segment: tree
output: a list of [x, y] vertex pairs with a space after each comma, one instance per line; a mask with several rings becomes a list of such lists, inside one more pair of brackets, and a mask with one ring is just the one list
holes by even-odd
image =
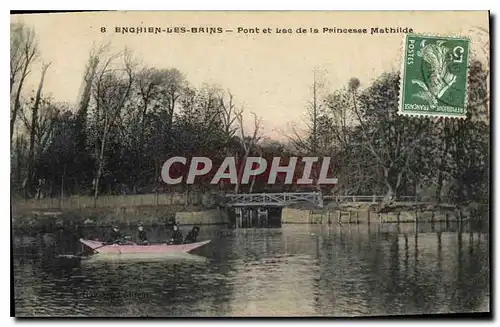
[[[413, 166], [416, 153], [428, 136], [431, 126], [430, 119], [421, 117], [417, 118], [398, 115], [399, 79], [399, 73], [386, 73], [380, 77], [355, 100], [354, 108], [359, 123], [362, 136], [362, 145], [371, 155], [372, 159], [383, 173], [383, 181], [386, 187], [385, 201], [398, 198], [399, 192]], [[351, 86], [352, 97], [357, 98], [356, 88]]]
[[[11, 23], [10, 48], [10, 94], [13, 99], [11, 106], [10, 131], [10, 140], [12, 141], [13, 134], [17, 117], [21, 106], [21, 95], [25, 79], [29, 75], [31, 66], [38, 56], [38, 47], [37, 38], [34, 29], [28, 27], [21, 23]], [[14, 86], [17, 85], [13, 95]]]
[[[324, 90], [325, 84], [324, 79], [319, 77], [316, 68], [313, 72], [313, 82], [311, 88], [312, 98], [308, 103], [306, 111], [306, 116], [304, 122], [305, 128], [301, 129], [294, 126], [292, 136], [288, 136], [290, 141], [298, 152], [303, 155], [314, 156], [321, 156], [330, 155], [334, 145], [332, 126], [333, 124], [325, 106], [325, 99], [322, 95]], [[311, 175], [316, 191], [322, 191], [318, 183], [319, 177], [319, 172], [313, 169]]]
[[339, 183], [335, 186], [335, 190], [339, 192], [359, 194], [359, 191], [368, 192], [367, 185], [369, 180], [373, 174], [373, 170], [369, 166], [371, 160], [367, 160], [366, 152], [360, 145], [359, 141], [355, 135], [356, 128], [355, 113], [354, 106], [355, 108], [357, 97], [357, 91], [360, 85], [359, 80], [354, 78], [349, 81], [348, 87], [337, 90], [326, 96], [324, 101], [325, 105], [325, 115], [328, 119], [330, 126], [328, 130], [319, 134], [328, 137], [329, 146], [326, 151], [335, 158], [337, 166], [336, 175], [339, 176]]
[[87, 143], [89, 107], [92, 99], [92, 92], [98, 70], [106, 59], [106, 54], [109, 48], [109, 44], [105, 44], [98, 47], [94, 46], [89, 53], [84, 72], [82, 83], [79, 94], [74, 124], [75, 146], [77, 150], [75, 152], [76, 157], [75, 160], [81, 163], [81, 168], [75, 172], [74, 180], [77, 189], [82, 188], [92, 180], [94, 173], [91, 168], [93, 164], [91, 157], [86, 148]]
[[258, 117], [255, 113], [251, 113], [253, 117], [253, 131], [249, 137], [244, 130], [243, 109], [241, 109], [236, 112], [236, 118], [239, 124], [239, 128], [241, 135], [241, 145], [243, 149], [243, 156], [240, 163], [238, 171], [237, 180], [236, 185], [235, 183], [234, 193], [239, 193], [240, 185], [245, 166], [245, 163], [249, 155], [252, 150], [260, 140], [259, 132], [261, 128], [262, 118]]
[[13, 196], [19, 194], [23, 194], [23, 176], [25, 175], [26, 165], [26, 159], [28, 150], [28, 145], [27, 140], [23, 137], [19, 135], [14, 138], [13, 147], [11, 154], [11, 181], [13, 185], [13, 189], [17, 192], [12, 192]]
[[28, 198], [33, 186], [34, 171], [35, 149], [35, 144], [37, 132], [39, 131], [40, 127], [38, 124], [40, 103], [41, 102], [42, 92], [45, 76], [50, 63], [43, 65], [42, 70], [41, 76], [39, 84], [34, 101], [31, 112], [30, 135], [29, 143], [28, 164], [27, 179], [27, 183], [25, 189], [25, 197]]
[[60, 103], [50, 104], [49, 111], [42, 111], [48, 113], [42, 115], [43, 119], [46, 123], [40, 123], [39, 126], [47, 126], [40, 129], [46, 131], [43, 136], [44, 144], [40, 146], [41, 150], [39, 154], [38, 164], [36, 168], [36, 174], [47, 181], [50, 195], [58, 194], [62, 199], [66, 188], [67, 193], [75, 187], [77, 172], [81, 169], [77, 156], [75, 128], [76, 118], [72, 113], [69, 105]]
[[453, 192], [459, 202], [475, 200], [476, 201], [487, 199], [489, 195], [488, 185], [489, 177], [489, 115], [489, 104], [488, 87], [487, 83], [489, 74], [488, 72], [479, 61], [472, 61], [469, 70], [469, 84], [467, 114], [467, 119], [450, 122], [448, 128], [444, 131], [448, 133], [449, 151], [449, 157], [452, 161], [448, 161], [445, 169], [450, 175], [453, 180]]
[[306, 111], [305, 123], [305, 127], [301, 129], [293, 125], [293, 135], [288, 137], [294, 146], [302, 153], [312, 155], [317, 155], [320, 149], [319, 144], [319, 132], [318, 128], [320, 119], [324, 116], [323, 105], [324, 101], [321, 99], [320, 92], [324, 86], [324, 82], [317, 75], [317, 71], [314, 70], [313, 82], [311, 88], [312, 98], [308, 103]]
[[[110, 131], [112, 127], [116, 127], [117, 121], [127, 100], [129, 99], [129, 95], [133, 81], [134, 73], [134, 65], [132, 59], [131, 53], [126, 50], [126, 52], [110, 56], [98, 73], [95, 83], [94, 99], [95, 103], [94, 121], [95, 123], [94, 130], [97, 148], [96, 163], [96, 168], [94, 180], [94, 206], [96, 206], [99, 192], [99, 184], [105, 165], [105, 152]], [[122, 62], [121, 67], [113, 67], [113, 64], [120, 58]]]
[[447, 201], [462, 203], [466, 201], [485, 199], [488, 195], [488, 168], [489, 147], [488, 132], [489, 128], [488, 95], [487, 86], [488, 72], [479, 61], [473, 60], [469, 68], [469, 82], [467, 115], [466, 119], [451, 119], [441, 118], [433, 119], [432, 126], [425, 140], [427, 144], [421, 145], [417, 150], [417, 159], [418, 165], [413, 166], [414, 178], [435, 188], [433, 195], [438, 203], [442, 201], [445, 196]]
[[237, 129], [236, 122], [238, 118], [238, 111], [235, 109], [234, 98], [231, 92], [227, 91], [228, 98], [226, 99], [223, 94], [219, 95], [219, 101], [221, 110], [220, 114], [222, 122], [222, 129], [223, 137], [226, 142], [226, 154], [229, 155], [231, 154], [231, 145], [234, 138], [236, 134]]

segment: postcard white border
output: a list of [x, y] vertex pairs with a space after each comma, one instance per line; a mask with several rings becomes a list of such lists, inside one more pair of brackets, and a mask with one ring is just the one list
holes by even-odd
[[[168, 6], [163, 2], [152, 0], [145, 0], [137, 1], [125, 0], [105, 3], [101, 0], [88, 0], [84, 2], [55, 0], [37, 1], [33, 0], [15, 1], [16, 10], [82, 10], [82, 4], [86, 9], [101, 10], [270, 10], [491, 10], [493, 15], [499, 13], [500, 0], [487, 0], [440, 2], [433, 0], [421, 0], [417, 2], [406, 2], [395, 0], [382, 0], [376, 1], [364, 0], [341, 2], [342, 1], [328, 2], [319, 0], [275, 2], [267, 0], [239, 1], [219, 0], [206, 1], [200, 0], [187, 0], [180, 2], [168, 2]], [[10, 326], [15, 324], [15, 320], [10, 317], [11, 298], [10, 289], [11, 285], [10, 266], [10, 195], [10, 185], [6, 182], [10, 177], [10, 156], [4, 155], [1, 161], [1, 168], [4, 178], [0, 200], [2, 205], [3, 213], [2, 258], [9, 259], [9, 269], [4, 263], [4, 269], [0, 270], [3, 283], [1, 302], [2, 314], [0, 320], [6, 325]], [[10, 128], [9, 121], [10, 111], [6, 108], [1, 112], [4, 116], [1, 141], [2, 153], [10, 153], [9, 137], [7, 135]], [[1, 68], [4, 72], [2, 81], [2, 98], [4, 105], [8, 108], [9, 97], [7, 90], [8, 56], [6, 51], [1, 51], [3, 64]], [[171, 326], [181, 325], [185, 326], [210, 323], [215, 324], [225, 323], [234, 324], [243, 321], [180, 321], [171, 320], [165, 321], [147, 322], [162, 325], [167, 323]], [[10, 2], [4, 1], [1, 3], [3, 16], [2, 38], [6, 47], [9, 39], [8, 25], [10, 20], [7, 10], [13, 9], [7, 7]], [[407, 321], [394, 320], [388, 321], [365, 321], [361, 322], [351, 321], [347, 322], [322, 320], [314, 322], [323, 324], [340, 323], [347, 323], [357, 325], [372, 324], [400, 324]], [[262, 326], [267, 325], [296, 323], [301, 324], [307, 322], [302, 320], [290, 321], [278, 321], [244, 321], [248, 323]], [[122, 325], [124, 321], [112, 322], [113, 321], [79, 321], [79, 325], [97, 327], [111, 324]], [[423, 322], [416, 321], [407, 323], [434, 325], [453, 322], [431, 322], [427, 319]], [[57, 321], [51, 320], [43, 324], [70, 324], [75, 322], [64, 320]], [[500, 145], [497, 141], [491, 154], [500, 153]], [[126, 323], [133, 326], [143, 326], [144, 322], [135, 321]], [[500, 193], [496, 193], [492, 204], [500, 202]], [[495, 234], [499, 235], [500, 224], [496, 222], [495, 227]], [[494, 115], [494, 125], [498, 126], [499, 115]], [[26, 321], [22, 325], [29, 326], [38, 323]], [[499, 94], [497, 84], [495, 90], [490, 91], [495, 94]], [[463, 321], [468, 325], [473, 325], [473, 321]], [[498, 186], [498, 175], [493, 182]], [[491, 289], [491, 294], [499, 292]], [[495, 246], [494, 256], [498, 253]]]

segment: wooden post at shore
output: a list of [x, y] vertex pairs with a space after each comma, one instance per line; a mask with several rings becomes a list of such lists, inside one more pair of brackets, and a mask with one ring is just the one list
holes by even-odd
[[243, 219], [242, 214], [242, 209], [240, 208], [235, 208], [236, 224], [236, 228], [242, 228]]
[[442, 252], [441, 251], [442, 245], [441, 232], [437, 232], [438, 248], [438, 253]]
[[460, 233], [462, 230], [462, 219], [463, 219], [462, 215], [462, 211], [460, 209], [458, 213], [459, 218], [458, 227]]
[[359, 226], [359, 213], [360, 212], [356, 211], [356, 222]]
[[398, 212], [397, 215], [397, 223], [400, 224], [400, 214], [402, 213]]
[[341, 221], [341, 212], [339, 209], [338, 214], [338, 224], [339, 224], [343, 223]]
[[367, 223], [370, 224], [370, 210], [368, 210], [367, 213]]
[[405, 262], [404, 260], [405, 265], [405, 269], [408, 270], [409, 254], [409, 247], [408, 240], [408, 236], [405, 232], [404, 236], [405, 242]]
[[349, 212], [349, 216], [348, 221], [350, 225], [351, 223], [351, 211], [347, 211]]
[[417, 264], [418, 256], [418, 231], [416, 231], [415, 236], [415, 245], [414, 250], [415, 248], [414, 252], [415, 264]]

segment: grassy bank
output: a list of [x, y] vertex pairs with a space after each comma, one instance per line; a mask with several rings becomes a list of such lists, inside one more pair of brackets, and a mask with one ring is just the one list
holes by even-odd
[[[49, 208], [38, 209], [24, 206], [14, 206], [12, 210], [13, 229], [44, 229], [67, 228], [71, 229], [86, 226], [134, 225], [141, 223], [149, 225], [168, 225], [174, 220], [185, 225], [194, 225], [227, 224], [229, 220], [225, 210], [215, 209], [211, 206], [201, 205], [186, 206], [182, 204], [172, 204], [168, 205], [141, 205], [74, 208], [59, 209]], [[283, 209], [281, 223], [315, 224], [358, 223], [395, 223], [436, 221], [454, 221], [463, 220], [478, 221], [484, 224], [489, 221], [488, 206], [476, 204], [462, 205], [402, 202], [385, 205], [378, 203], [338, 203], [326, 203], [324, 208], [319, 209], [310, 203], [302, 203], [291, 205]]]
[[336, 224], [351, 223], [349, 224], [369, 223], [398, 223], [421, 222], [440, 222], [463, 221], [474, 221], [482, 223], [487, 223], [489, 219], [488, 205], [472, 204], [465, 206], [446, 204], [418, 203], [394, 203], [390, 205], [384, 205], [368, 203], [330, 203], [323, 208], [319, 209], [306, 205], [294, 205], [284, 209], [282, 223]]
[[136, 225], [140, 223], [148, 225], [166, 225], [172, 222], [174, 219], [181, 224], [185, 225], [200, 224], [198, 225], [217, 224], [223, 224], [227, 223], [227, 218], [224, 211], [216, 209], [209, 209], [199, 206], [167, 205], [163, 206], [141, 206], [110, 208], [94, 208], [70, 209], [55, 210], [51, 209], [29, 210], [12, 210], [12, 225], [14, 229], [46, 229], [67, 228], [71, 229], [83, 226], [100, 226], [104, 227], [114, 225]]

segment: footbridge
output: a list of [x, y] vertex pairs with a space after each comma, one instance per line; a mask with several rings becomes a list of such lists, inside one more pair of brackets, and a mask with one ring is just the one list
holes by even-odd
[[284, 207], [294, 203], [305, 202], [309, 202], [318, 206], [319, 207], [323, 207], [323, 198], [321, 192], [301, 192], [299, 193], [260, 193], [238, 194], [225, 194], [225, 202], [227, 207]]

